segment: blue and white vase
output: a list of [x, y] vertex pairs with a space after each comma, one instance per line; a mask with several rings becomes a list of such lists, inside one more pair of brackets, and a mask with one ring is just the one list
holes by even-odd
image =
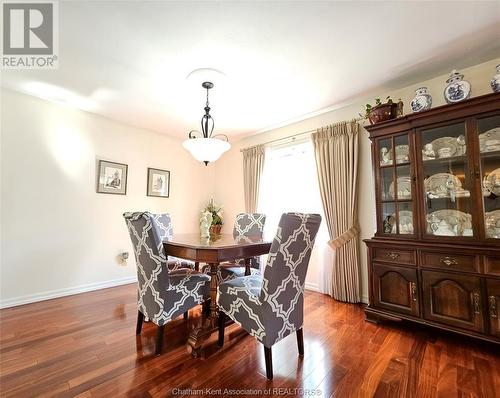
[[427, 87], [420, 87], [415, 92], [415, 96], [411, 102], [411, 108], [414, 113], [423, 111], [431, 109], [432, 104], [432, 98], [428, 91]]
[[447, 85], [444, 90], [444, 97], [447, 103], [451, 104], [459, 102], [469, 98], [471, 91], [471, 84], [467, 81], [463, 80], [464, 75], [460, 73], [453, 69], [449, 77], [446, 81]]
[[500, 64], [496, 66], [496, 74], [491, 81], [491, 87], [493, 91], [493, 92], [497, 93], [500, 92]]

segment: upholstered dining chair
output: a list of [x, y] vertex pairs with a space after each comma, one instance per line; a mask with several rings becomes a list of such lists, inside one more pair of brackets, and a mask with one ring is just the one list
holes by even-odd
[[163, 247], [163, 239], [165, 231], [165, 215], [155, 215], [148, 212], [138, 212], [134, 213], [125, 213], [124, 215], [134, 250], [137, 265], [138, 287], [138, 313], [136, 335], [140, 335], [144, 316], [158, 326], [156, 344], [156, 355], [161, 354], [165, 324], [182, 314], [187, 318], [187, 311], [199, 304], [207, 303], [210, 297], [210, 276], [190, 268], [179, 268], [170, 271]]
[[[173, 230], [171, 218], [168, 213], [164, 213], [160, 214], [151, 214], [151, 216], [155, 221], [157, 228], [160, 241], [173, 237]], [[183, 268], [197, 269], [198, 266], [199, 265], [191, 261], [170, 256], [168, 256], [167, 261], [167, 266], [171, 271]]]
[[[265, 214], [255, 213], [241, 213], [236, 216], [233, 229], [233, 238], [245, 240], [243, 239], [250, 237], [255, 237], [262, 238], [266, 219]], [[260, 257], [254, 257], [250, 259], [250, 265], [248, 268], [245, 263], [245, 259], [239, 259], [226, 263], [220, 265], [217, 276], [218, 280], [218, 284], [235, 278], [247, 275], [261, 275], [260, 270]], [[209, 274], [210, 270], [209, 265], [204, 268], [205, 273]]]
[[240, 277], [224, 282], [219, 285], [218, 305], [220, 310], [219, 317], [219, 346], [223, 347], [226, 316], [237, 323], [264, 345], [267, 379], [273, 379], [272, 360], [272, 346], [277, 342], [295, 331], [297, 338], [299, 355], [303, 356], [304, 352], [302, 327], [303, 321], [304, 285], [310, 257], [321, 219], [319, 214], [284, 213], [280, 220], [277, 233], [272, 244], [263, 276], [255, 275]]

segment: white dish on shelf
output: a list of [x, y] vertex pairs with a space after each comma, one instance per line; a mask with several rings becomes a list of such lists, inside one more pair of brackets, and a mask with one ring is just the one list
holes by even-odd
[[432, 141], [432, 145], [435, 153], [436, 153], [438, 158], [445, 158], [453, 156], [457, 153], [457, 150], [459, 145], [456, 138], [450, 137], [442, 137]]
[[427, 215], [427, 232], [434, 235], [447, 236], [470, 236], [469, 230], [472, 230], [472, 217], [470, 214], [462, 212], [458, 210], [450, 209], [441, 209]]
[[423, 160], [429, 160], [437, 158], [447, 158], [455, 156], [460, 156], [466, 154], [466, 148], [465, 137], [461, 135], [457, 137], [444, 137], [438, 138], [431, 142], [424, 145], [424, 147], [422, 150], [422, 156]]
[[396, 155], [396, 163], [405, 163], [409, 162], [409, 145], [396, 145], [395, 149]]
[[[408, 176], [404, 176], [406, 177], [401, 177], [397, 178], [397, 188], [398, 190], [397, 195], [397, 199], [410, 199], [412, 195], [411, 194], [411, 178]], [[394, 186], [394, 182], [392, 182], [389, 188], [389, 194], [390, 198], [394, 199], [395, 197]]]
[[438, 173], [431, 176], [424, 180], [424, 186], [427, 197], [432, 199], [439, 198], [466, 197], [470, 197], [470, 192], [462, 188], [462, 184], [459, 178], [453, 174], [445, 173]]
[[[413, 212], [408, 210], [399, 210], [399, 234], [414, 234], [413, 217]], [[389, 233], [389, 228], [391, 234], [397, 234], [396, 225], [396, 216], [394, 212], [387, 218], [387, 225], [385, 233]]]
[[495, 151], [500, 150], [500, 126], [487, 131], [487, 132], [480, 134], [479, 133], [480, 151], [482, 153]]
[[500, 197], [500, 168], [497, 168], [484, 177], [483, 182], [483, 195], [487, 197], [493, 194]]
[[489, 212], [485, 212], [485, 224], [486, 236], [489, 238], [500, 238], [500, 209]]
[[408, 210], [400, 210], [399, 213], [399, 228], [400, 234], [413, 234], [414, 232], [413, 219], [413, 212]]

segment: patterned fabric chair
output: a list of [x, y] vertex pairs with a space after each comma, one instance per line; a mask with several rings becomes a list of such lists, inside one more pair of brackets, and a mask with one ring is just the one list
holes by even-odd
[[210, 280], [209, 276], [189, 268], [181, 268], [173, 270], [169, 270], [162, 243], [168, 223], [163, 222], [168, 218], [163, 215], [154, 215], [148, 212], [139, 212], [135, 213], [125, 213], [124, 216], [132, 242], [136, 259], [138, 279], [138, 314], [136, 334], [140, 335], [144, 316], [158, 326], [156, 348], [156, 356], [161, 353], [164, 329], [166, 323], [182, 314], [187, 318], [187, 311], [192, 308], [209, 300]]
[[[263, 235], [266, 218], [265, 214], [255, 213], [241, 213], [236, 216], [233, 231], [233, 237], [241, 239], [251, 236], [255, 236], [262, 237]], [[220, 265], [217, 277], [218, 279], [218, 284], [239, 277], [247, 275], [261, 275], [260, 270], [260, 258], [258, 257], [251, 258], [249, 270], [246, 267], [244, 259], [239, 259], [232, 262]], [[210, 273], [210, 267], [206, 266], [203, 271], [208, 274]]]
[[[170, 215], [167, 213], [162, 214], [151, 214], [151, 217], [154, 218], [155, 222], [156, 223], [160, 241], [173, 237], [173, 229]], [[170, 271], [173, 271], [178, 269], [187, 268], [195, 269], [197, 265], [193, 262], [188, 260], [181, 259], [174, 257], [168, 256], [167, 262], [167, 266]]]
[[271, 346], [295, 331], [297, 336], [299, 356], [304, 354], [302, 329], [303, 323], [303, 297], [305, 280], [310, 257], [316, 235], [322, 218], [316, 214], [284, 213], [281, 218], [276, 236], [272, 244], [263, 277], [255, 275], [241, 277], [222, 283], [219, 287], [218, 303], [220, 311], [219, 324], [219, 346], [222, 347], [224, 340], [225, 317], [227, 316], [237, 323], [264, 345], [267, 379], [273, 379]]

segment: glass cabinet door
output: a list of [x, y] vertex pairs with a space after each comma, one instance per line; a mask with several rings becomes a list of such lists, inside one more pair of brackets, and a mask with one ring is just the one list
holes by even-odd
[[471, 196], [473, 189], [473, 181], [470, 171], [465, 122], [431, 129], [421, 130], [419, 143], [422, 149], [419, 153], [421, 157], [424, 200], [425, 234], [430, 235], [457, 237], [472, 237], [474, 233], [472, 220], [473, 202]]
[[381, 205], [381, 218], [379, 227], [379, 231], [383, 234], [395, 234], [414, 235], [413, 212], [413, 196], [409, 140], [408, 134], [383, 139], [377, 141], [378, 164], [379, 186], [379, 197]]
[[481, 173], [481, 184], [484, 208], [484, 217], [485, 237], [488, 239], [500, 239], [500, 115], [477, 119], [477, 130], [479, 137], [479, 145]]

